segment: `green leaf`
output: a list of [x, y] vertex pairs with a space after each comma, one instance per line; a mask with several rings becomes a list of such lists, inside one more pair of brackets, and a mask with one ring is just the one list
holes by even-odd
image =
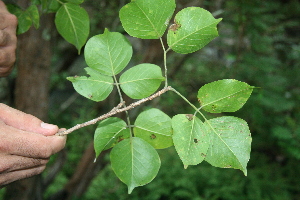
[[230, 112], [234, 112], [240, 109], [246, 102], [250, 96], [254, 88], [246, 83], [242, 82], [232, 79], [223, 79], [225, 80], [214, 81], [216, 82], [209, 83], [200, 88], [197, 96], [201, 106], [205, 111], [213, 113]]
[[80, 4], [84, 2], [84, 0], [68, 0], [66, 1], [74, 4]]
[[164, 33], [169, 23], [169, 21], [173, 14], [176, 6], [174, 0], [134, 0], [122, 7], [119, 13], [121, 22], [125, 30], [129, 35], [143, 39], [157, 39], [161, 37]]
[[18, 19], [18, 23], [17, 32], [18, 35], [24, 33], [28, 31], [32, 24], [32, 20], [30, 16], [25, 9], [25, 11], [22, 10], [22, 9], [15, 5], [11, 4], [7, 4], [6, 6], [10, 13], [14, 14]]
[[40, 17], [38, 9], [36, 5], [31, 5], [26, 11], [26, 12], [30, 17], [35, 28], [38, 29], [40, 25]]
[[91, 77], [82, 76], [68, 77], [67, 79], [72, 82], [74, 89], [81, 95], [94, 101], [101, 101], [107, 98], [108, 96], [111, 92], [113, 88], [113, 82], [114, 84], [112, 77], [103, 75], [98, 72], [97, 71], [90, 68], [85, 68], [85, 69], [90, 76]]
[[195, 116], [189, 114], [187, 115], [183, 114], [179, 114], [172, 118], [173, 136], [173, 140], [175, 148], [177, 152], [185, 167], [185, 168], [189, 165], [196, 165], [200, 163], [204, 160], [208, 150], [209, 146], [209, 135], [207, 131], [205, 126], [201, 120]]
[[247, 176], [247, 171], [246, 167], [249, 160], [250, 159], [251, 143], [252, 140], [250, 131], [246, 122], [240, 118], [229, 116], [225, 116], [223, 117], [216, 118], [206, 121], [205, 123], [209, 129], [211, 139], [211, 143], [205, 159], [207, 162], [216, 167], [240, 169]]
[[135, 187], [141, 186], [146, 184], [152, 181], [156, 176], [160, 167], [161, 163], [159, 156], [157, 152], [150, 144], [138, 137], [132, 137], [134, 138], [124, 140], [117, 144], [112, 150], [110, 155], [112, 168], [118, 178], [128, 186], [128, 193], [130, 194]]
[[125, 139], [130, 137], [130, 132], [128, 128], [127, 130], [127, 126], [126, 122], [116, 117], [112, 117], [101, 121], [98, 125], [96, 131], [95, 129], [94, 142], [94, 148], [96, 153], [96, 157], [98, 157], [100, 153], [104, 150], [106, 150], [114, 146], [119, 142]]
[[74, 45], [78, 49], [78, 53], [80, 50], [85, 43], [88, 37], [89, 33], [89, 23], [90, 25], [89, 17], [86, 11], [78, 5], [70, 3], [64, 3], [57, 12], [55, 18], [55, 24], [58, 31], [62, 36], [62, 37], [70, 43]]
[[47, 10], [48, 14], [49, 13], [57, 12], [62, 6], [63, 5], [56, 0], [43, 0], [42, 5], [43, 10]]
[[161, 69], [158, 65], [143, 63], [145, 64], [140, 64], [131, 68], [122, 74], [120, 78], [120, 86], [124, 92], [126, 94], [130, 97], [134, 99], [141, 99], [147, 97], [155, 92], [159, 87], [162, 81], [164, 81], [164, 77], [162, 75]]
[[104, 33], [93, 37], [89, 39], [85, 47], [85, 59], [87, 64], [92, 68], [97, 70], [103, 74], [111, 76], [115, 75], [122, 71], [126, 66], [129, 62], [132, 56], [132, 47], [128, 40], [121, 34], [116, 32], [109, 32], [106, 28]]
[[175, 19], [175, 24], [171, 25], [168, 31], [167, 40], [170, 49], [171, 49], [178, 53], [185, 54], [191, 53], [199, 50], [207, 44], [216, 37], [218, 36], [218, 32], [216, 26], [222, 19], [216, 19], [212, 16], [210, 12], [198, 7], [189, 7], [182, 10], [176, 14]]
[[157, 149], [161, 149], [169, 147], [173, 145], [172, 137], [172, 133], [171, 118], [163, 112], [158, 109], [154, 108], [153, 108], [139, 114], [135, 122], [134, 133], [135, 136], [143, 139]]

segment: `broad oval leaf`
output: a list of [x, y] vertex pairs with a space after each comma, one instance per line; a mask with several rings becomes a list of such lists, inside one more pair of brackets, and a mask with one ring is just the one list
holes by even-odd
[[159, 87], [162, 81], [164, 81], [164, 77], [162, 76], [162, 72], [160, 67], [156, 65], [144, 63], [145, 64], [140, 64], [131, 68], [122, 74], [120, 78], [120, 86], [124, 92], [125, 94], [134, 99], [141, 99], [147, 97], [155, 92]]
[[109, 32], [106, 28], [104, 33], [99, 35], [94, 36], [88, 40], [87, 44], [86, 44], [84, 52], [86, 62], [88, 65], [90, 67], [97, 70], [103, 74], [111, 76], [115, 75], [122, 71], [126, 66], [129, 62], [132, 56], [132, 47], [128, 40], [121, 34], [116, 32]]
[[156, 176], [160, 167], [161, 163], [159, 156], [156, 150], [148, 143], [140, 138], [136, 137], [131, 137], [133, 138], [126, 139], [117, 144], [112, 150], [110, 155], [112, 168], [118, 178], [128, 186], [128, 193], [130, 194], [135, 187], [141, 186], [146, 184], [152, 181]]
[[210, 12], [198, 7], [189, 7], [182, 10], [176, 14], [175, 19], [175, 24], [171, 25], [168, 31], [167, 40], [170, 49], [171, 49], [178, 53], [185, 54], [191, 53], [199, 50], [207, 44], [216, 37], [218, 36], [218, 32], [216, 26], [222, 19], [215, 19]]
[[135, 122], [134, 133], [135, 136], [143, 139], [153, 146], [153, 147], [157, 149], [161, 149], [169, 147], [173, 145], [172, 136], [172, 131], [171, 118], [166, 114], [158, 109], [154, 108], [147, 110], [139, 114]]
[[130, 132], [128, 128], [127, 130], [127, 126], [126, 122], [119, 118], [115, 117], [111, 117], [109, 118], [104, 120], [99, 123], [96, 130], [95, 129], [94, 140], [94, 148], [96, 153], [96, 157], [98, 157], [100, 153], [104, 150], [106, 150], [114, 146], [119, 142], [125, 139], [130, 137]]
[[201, 120], [195, 116], [188, 114], [187, 115], [183, 114], [178, 114], [172, 118], [173, 136], [173, 140], [175, 148], [177, 152], [185, 167], [185, 168], [189, 165], [196, 165], [200, 163], [204, 160], [208, 150], [209, 146], [209, 135], [207, 131], [205, 126]]
[[230, 112], [234, 112], [240, 109], [246, 102], [250, 96], [253, 90], [253, 87], [244, 82], [242, 82], [232, 79], [223, 79], [225, 80], [214, 81], [216, 82], [209, 83], [200, 88], [197, 96], [202, 108], [206, 111], [213, 113]]
[[157, 39], [161, 37], [164, 33], [169, 23], [169, 21], [173, 14], [176, 6], [175, 4], [175, 0], [136, 0], [132, 1], [121, 8], [119, 14], [122, 25], [127, 33], [132, 36], [143, 39]]
[[113, 81], [112, 77], [103, 75], [98, 72], [97, 71], [90, 68], [85, 68], [85, 69], [90, 76], [91, 77], [82, 76], [68, 77], [67, 79], [72, 82], [74, 89], [81, 95], [94, 101], [101, 101], [105, 99], [106, 99], [113, 89], [113, 85], [114, 81]]
[[211, 143], [206, 155], [205, 160], [213, 166], [218, 167], [225, 168], [229, 168], [240, 169], [247, 176], [247, 171], [246, 167], [249, 160], [250, 159], [251, 143], [252, 140], [250, 131], [246, 122], [240, 118], [229, 116], [225, 116], [223, 117], [216, 118], [206, 121], [205, 124], [207, 125], [211, 139]]
[[71, 3], [64, 3], [59, 9], [56, 14], [55, 19], [55, 24], [58, 31], [62, 36], [65, 40], [74, 45], [78, 50], [79, 53], [82, 47], [85, 43], [88, 37], [89, 33], [90, 23], [88, 14], [85, 9], [82, 8], [78, 5]]

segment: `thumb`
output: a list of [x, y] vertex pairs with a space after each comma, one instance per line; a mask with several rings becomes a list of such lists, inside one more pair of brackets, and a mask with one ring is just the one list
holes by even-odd
[[6, 124], [15, 128], [26, 131], [31, 132], [33, 132], [41, 134], [47, 136], [53, 135], [58, 132], [58, 126], [51, 124], [45, 123], [39, 119], [33, 116], [34, 115], [27, 114], [18, 110], [12, 108], [4, 104], [0, 103], [0, 120], [4, 122]]

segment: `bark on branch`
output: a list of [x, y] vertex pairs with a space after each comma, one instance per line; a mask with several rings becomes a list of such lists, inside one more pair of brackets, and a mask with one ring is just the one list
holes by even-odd
[[112, 116], [118, 113], [119, 113], [133, 109], [133, 108], [153, 99], [172, 89], [172, 87], [170, 86], [168, 86], [146, 98], [140, 100], [133, 103], [129, 105], [124, 107], [125, 103], [126, 102], [122, 102], [115, 107], [110, 111], [109, 112], [98, 117], [89, 121], [85, 122], [81, 124], [78, 124], [71, 128], [64, 131], [61, 131], [56, 134], [56, 135], [61, 136], [66, 135], [74, 131], [83, 127], [97, 123], [99, 121], [103, 120]]

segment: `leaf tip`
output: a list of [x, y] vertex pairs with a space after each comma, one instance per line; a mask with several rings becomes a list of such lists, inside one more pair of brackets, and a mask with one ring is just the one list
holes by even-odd
[[131, 194], [133, 190], [133, 189], [136, 187], [132, 185], [128, 185], [128, 194]]

